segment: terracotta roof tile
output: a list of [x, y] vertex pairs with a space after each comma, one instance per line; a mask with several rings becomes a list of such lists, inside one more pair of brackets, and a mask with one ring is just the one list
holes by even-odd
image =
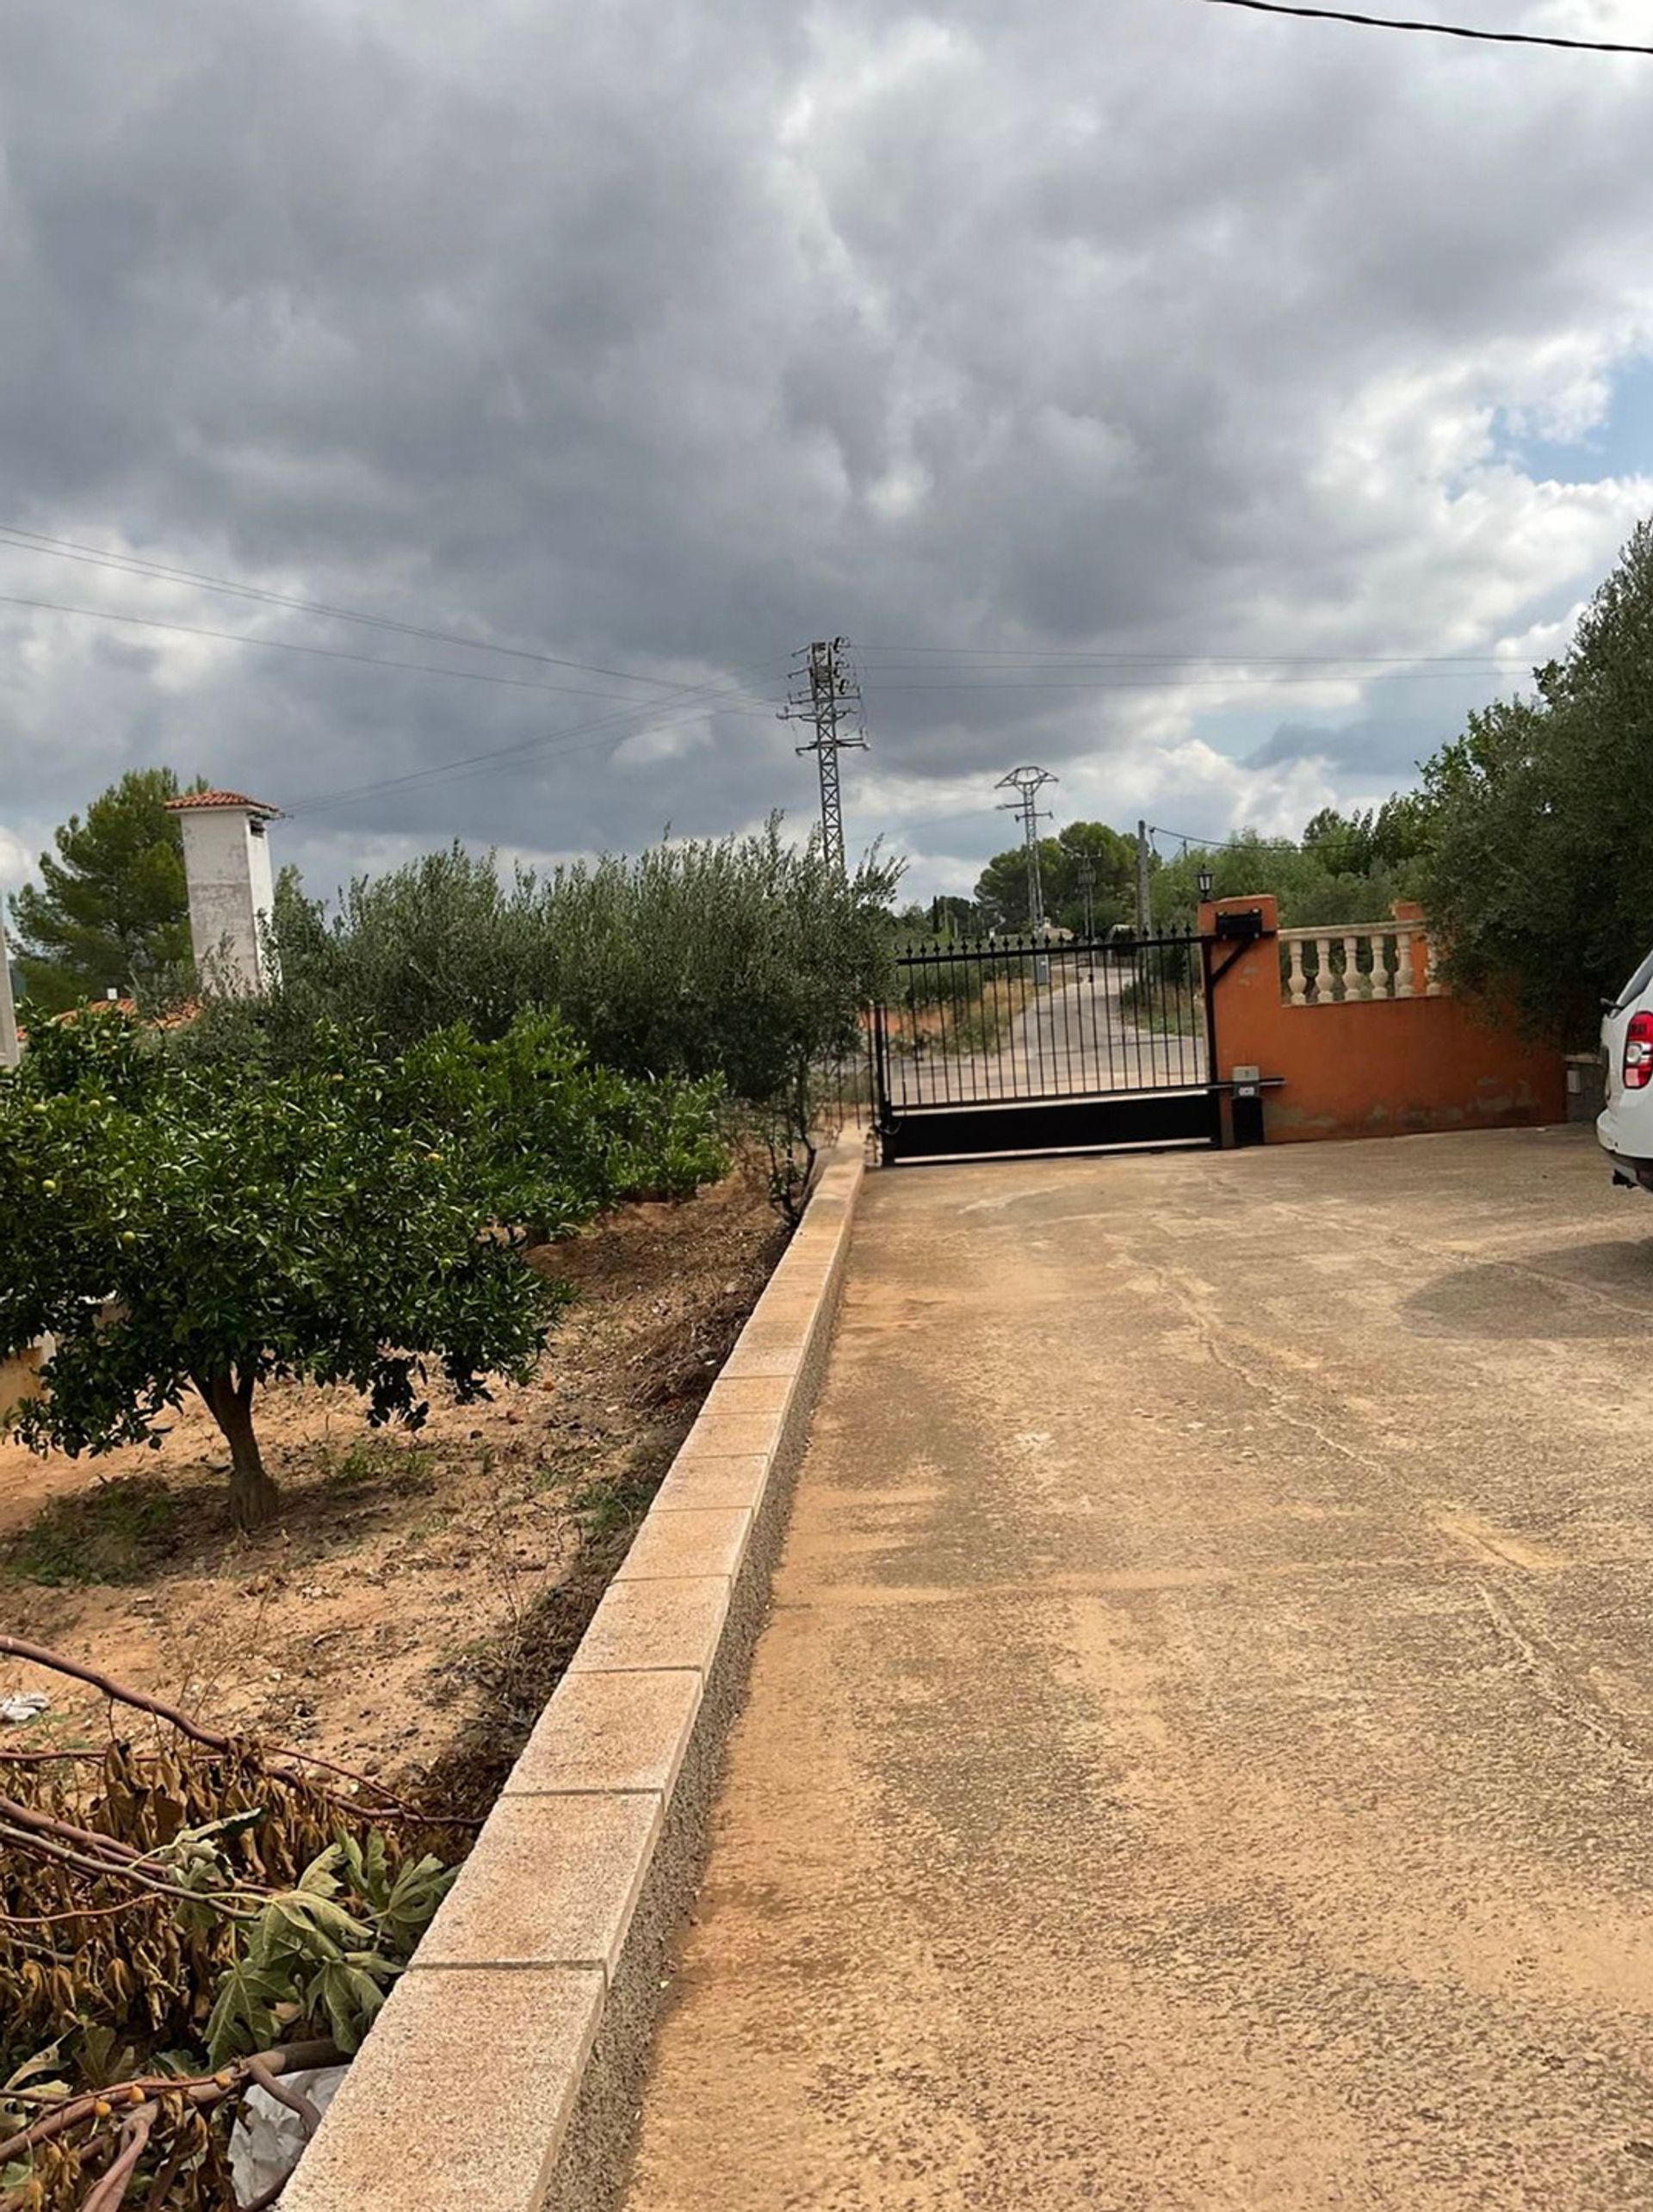
[[[146, 1017], [140, 1016], [136, 1000], [127, 996], [116, 999], [96, 998], [46, 1017], [53, 1026], [62, 1026], [91, 1016], [117, 1015], [123, 1018], [141, 1021], [145, 1027], [164, 1031], [190, 1025], [201, 1016], [201, 1002], [197, 999], [183, 1000], [164, 1011]], [[28, 1042], [28, 1029], [21, 1024], [16, 1030], [20, 1044]]]
[[238, 793], [224, 790], [210, 790], [187, 794], [166, 802], [167, 810], [177, 812], [223, 808], [242, 808], [269, 819], [280, 819], [281, 809]]

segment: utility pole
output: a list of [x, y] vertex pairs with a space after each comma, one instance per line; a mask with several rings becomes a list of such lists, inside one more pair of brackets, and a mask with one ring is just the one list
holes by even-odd
[[1138, 934], [1145, 936], [1152, 934], [1152, 907], [1149, 867], [1149, 845], [1146, 820], [1139, 819], [1137, 840], [1136, 898], [1136, 919]]
[[1083, 853], [1078, 861], [1077, 877], [1083, 905], [1085, 936], [1087, 942], [1093, 941], [1095, 933], [1093, 894], [1095, 880], [1095, 863], [1092, 856]]
[[1095, 930], [1094, 910], [1095, 862], [1092, 855], [1083, 852], [1078, 859], [1077, 879], [1083, 905], [1087, 973], [1093, 976], [1095, 972]]
[[1043, 932], [1044, 919], [1038, 847], [1038, 821], [1051, 819], [1048, 810], [1040, 810], [1037, 802], [1040, 791], [1060, 779], [1038, 766], [1027, 765], [1017, 768], [1000, 779], [995, 788], [1012, 790], [1018, 796], [1001, 803], [1000, 810], [1020, 813], [1026, 856], [1031, 933], [1037, 936]]
[[795, 658], [791, 689], [779, 719], [811, 721], [816, 732], [813, 740], [795, 749], [799, 756], [813, 751], [818, 758], [824, 854], [842, 874], [845, 871], [839, 754], [846, 748], [866, 748], [868, 741], [861, 720], [862, 702], [858, 682], [849, 658], [849, 640], [841, 636], [812, 643]]
[[3, 907], [0, 905], [0, 1068], [15, 1068], [19, 1064], [20, 1053], [3, 916]]

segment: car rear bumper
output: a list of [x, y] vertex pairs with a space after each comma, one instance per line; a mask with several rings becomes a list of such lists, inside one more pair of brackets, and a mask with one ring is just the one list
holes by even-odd
[[1604, 1148], [1613, 1171], [1613, 1181], [1628, 1185], [1638, 1185], [1643, 1189], [1653, 1193], [1653, 1159], [1638, 1159], [1623, 1154], [1609, 1146]]

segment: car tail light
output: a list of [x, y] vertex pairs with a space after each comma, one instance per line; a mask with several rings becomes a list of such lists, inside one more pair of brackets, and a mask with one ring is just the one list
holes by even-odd
[[1622, 1070], [1623, 1082], [1626, 1089], [1643, 1088], [1653, 1082], [1653, 1012], [1639, 1010], [1631, 1016], [1627, 1029]]

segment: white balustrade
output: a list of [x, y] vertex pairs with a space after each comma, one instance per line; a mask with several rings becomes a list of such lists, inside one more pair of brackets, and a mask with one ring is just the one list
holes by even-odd
[[1336, 930], [1288, 929], [1278, 932], [1283, 955], [1283, 999], [1291, 1006], [1309, 1006], [1362, 1001], [1411, 999], [1418, 995], [1414, 946], [1421, 939], [1425, 948], [1425, 996], [1446, 996], [1447, 987], [1438, 973], [1436, 944], [1423, 923], [1390, 921]]
[[1344, 956], [1342, 983], [1342, 994], [1345, 1000], [1359, 998], [1363, 995], [1359, 960], [1359, 938], [1352, 933], [1344, 935], [1341, 941]]
[[1414, 928], [1404, 926], [1396, 929], [1394, 939], [1395, 961], [1395, 987], [1393, 995], [1397, 998], [1409, 998], [1415, 996], [1415, 967], [1413, 948], [1417, 932]]
[[1308, 1003], [1308, 982], [1303, 964], [1304, 945], [1303, 933], [1295, 932], [1291, 935], [1289, 944], [1289, 959], [1288, 1004], [1299, 1007]]

